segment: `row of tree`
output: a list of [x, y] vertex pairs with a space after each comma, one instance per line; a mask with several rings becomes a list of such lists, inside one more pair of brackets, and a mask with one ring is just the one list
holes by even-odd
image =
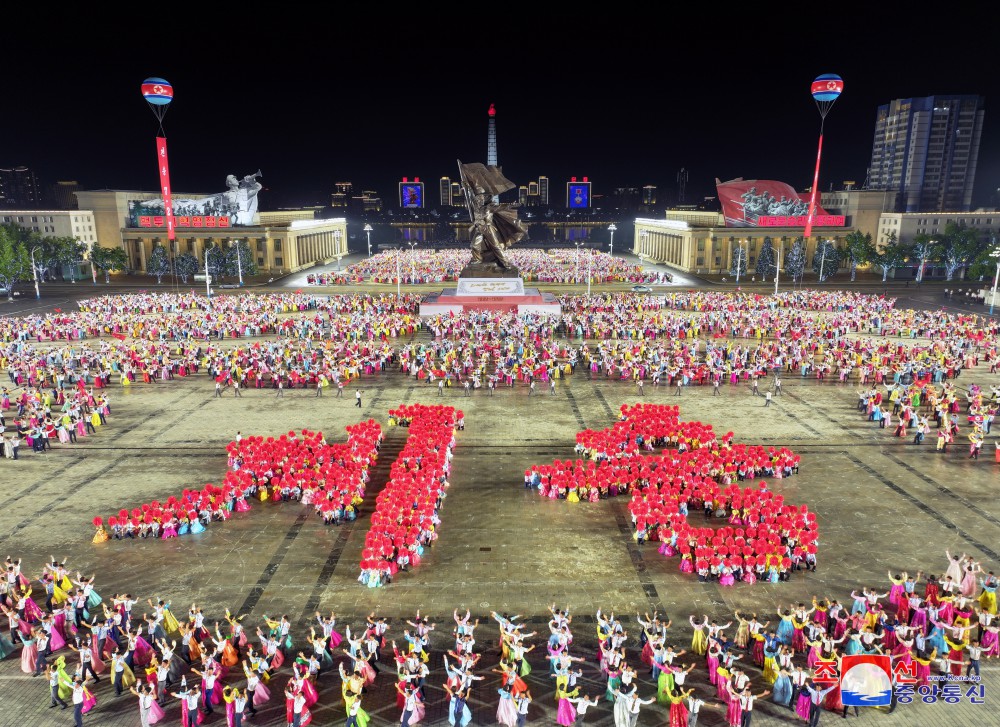
[[[995, 239], [981, 239], [977, 231], [964, 225], [948, 222], [943, 233], [932, 235], [922, 233], [915, 236], [913, 244], [904, 246], [893, 235], [885, 245], [878, 247], [872, 242], [872, 235], [855, 231], [846, 236], [844, 248], [838, 248], [830, 241], [823, 241], [818, 244], [812, 259], [812, 268], [821, 283], [838, 272], [843, 262], [846, 261], [851, 281], [855, 281], [858, 266], [871, 265], [882, 270], [882, 280], [886, 281], [890, 271], [906, 263], [918, 265], [918, 280], [922, 279], [926, 265], [943, 267], [947, 281], [953, 280], [956, 272], [960, 272], [960, 278], [978, 277], [992, 272], [994, 261], [989, 254], [997, 248]], [[806, 264], [805, 242], [798, 237], [784, 256], [782, 270], [797, 283], [801, 280]], [[756, 273], [764, 279], [775, 275], [776, 255], [771, 237], [765, 237], [755, 267]], [[743, 247], [736, 247], [733, 251], [730, 271], [733, 276], [744, 276], [747, 270], [747, 253]]]
[[176, 274], [184, 284], [196, 273], [205, 270], [206, 263], [210, 275], [214, 278], [253, 276], [258, 273], [258, 267], [247, 240], [240, 240], [226, 247], [209, 242], [206, 246], [206, 259], [200, 260], [188, 251], [171, 260], [165, 248], [159, 245], [155, 245], [146, 263], [146, 273], [157, 278], [157, 284], [161, 283], [164, 276]]
[[[87, 254], [87, 245], [72, 237], [47, 237], [16, 224], [0, 224], [0, 290], [5, 291], [8, 299], [12, 298], [15, 284], [33, 280], [36, 274], [40, 281], [60, 279], [63, 267], [80, 263]], [[258, 270], [254, 256], [246, 240], [241, 240], [229, 247], [209, 243], [206, 249], [209, 273], [215, 278], [257, 275]], [[171, 259], [163, 246], [155, 245], [146, 264], [146, 274], [156, 277], [158, 285], [164, 277], [175, 273], [185, 284], [197, 272], [204, 269], [205, 263], [188, 252]], [[94, 244], [88, 256], [95, 269], [103, 272], [105, 283], [110, 283], [110, 273], [127, 271], [129, 263], [125, 250], [120, 247], [108, 248]]]

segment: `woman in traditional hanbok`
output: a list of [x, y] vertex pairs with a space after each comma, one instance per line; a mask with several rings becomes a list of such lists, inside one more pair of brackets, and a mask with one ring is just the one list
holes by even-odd
[[37, 655], [37, 632], [32, 632], [30, 636], [25, 636], [21, 631], [17, 631], [22, 643], [21, 664], [21, 671], [27, 674], [35, 674]]
[[[517, 709], [514, 702], [509, 682], [497, 690], [499, 698], [496, 716], [496, 721], [505, 727], [515, 727], [518, 716]], [[557, 709], [557, 721], [566, 727], [572, 724], [572, 721], [568, 723], [562, 722]]]

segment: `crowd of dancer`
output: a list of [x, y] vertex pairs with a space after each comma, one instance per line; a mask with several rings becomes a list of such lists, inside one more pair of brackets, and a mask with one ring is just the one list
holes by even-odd
[[358, 507], [364, 499], [370, 468], [375, 464], [382, 439], [382, 428], [374, 419], [347, 426], [347, 442], [329, 444], [321, 432], [304, 430], [271, 437], [239, 435], [226, 446], [229, 468], [220, 486], [209, 484], [200, 489], [185, 489], [181, 495], [168, 497], [164, 503], [155, 500], [130, 509], [122, 509], [115, 515], [94, 518], [93, 523], [97, 529], [93, 542], [151, 537], [165, 540], [202, 532], [213, 523], [228, 521], [232, 514], [251, 511], [253, 500], [276, 503], [294, 501], [313, 509], [326, 525], [356, 520]]
[[[525, 282], [560, 283], [580, 283], [589, 279], [594, 283], [655, 283], [663, 280], [662, 274], [654, 270], [645, 270], [621, 257], [594, 250], [554, 250], [547, 252], [541, 249], [512, 249], [505, 254]], [[397, 279], [404, 284], [421, 284], [457, 281], [461, 272], [471, 261], [471, 250], [436, 251], [418, 249], [396, 250], [378, 253], [350, 266], [341, 273], [329, 273], [314, 277], [313, 284], [332, 285], [363, 281], [395, 285]]]
[[[581, 365], [590, 377], [683, 386], [716, 383], [739, 384], [777, 371], [862, 385], [931, 380], [937, 384], [957, 378], [963, 370], [1000, 360], [996, 322], [971, 315], [895, 310], [893, 300], [859, 294], [808, 291], [771, 296], [690, 291], [658, 296], [619, 294], [562, 297], [562, 315], [518, 315], [481, 312], [419, 318], [417, 296], [370, 295], [312, 296], [299, 293], [205, 297], [196, 295], [146, 294], [84, 300], [80, 312], [0, 319], [0, 361], [15, 388], [55, 389], [80, 383], [96, 388], [158, 382], [205, 373], [222, 386], [236, 390], [305, 388], [317, 390], [396, 369], [431, 384], [444, 377], [446, 386], [468, 381], [471, 389], [550, 380], [575, 373]], [[430, 341], [414, 340], [422, 331], [430, 332]], [[411, 341], [396, 347], [391, 341], [405, 337]]]
[[824, 711], [847, 717], [837, 679], [843, 655], [889, 654], [893, 665], [891, 710], [944, 687], [931, 684], [937, 674], [968, 678], [951, 688], [975, 704], [985, 700], [979, 672], [983, 661], [1000, 657], [996, 593], [1000, 580], [971, 555], [945, 552], [945, 566], [936, 574], [889, 573], [884, 589], [861, 586], [851, 592], [725, 618], [691, 614], [689, 644], [665, 613], [635, 614], [634, 622], [598, 608], [590, 622], [596, 626], [596, 641], [574, 634], [572, 609], [550, 605], [545, 630], [529, 629], [523, 616], [489, 612], [500, 637], [494, 665], [478, 647], [480, 619], [455, 608], [450, 636], [425, 614], [396, 622], [372, 611], [357, 625], [317, 611], [309, 622], [292, 624], [287, 615], [208, 614], [194, 602], [183, 616], [169, 599], [118, 594], [102, 598], [94, 580], [54, 557], [30, 578], [19, 559], [6, 558], [0, 600], [10, 631], [0, 635], [0, 659], [19, 653], [21, 671], [47, 678], [46, 698], [52, 708], [73, 706], [77, 725], [111, 693], [98, 691], [105, 682], [116, 696], [135, 695], [142, 727], [161, 721], [175, 708], [184, 727], [194, 727], [219, 708], [230, 727], [238, 727], [283, 695], [285, 724], [308, 726], [327, 674], [339, 674], [340, 702], [348, 727], [367, 725], [369, 715], [362, 703], [384, 671], [396, 673], [394, 688], [401, 726], [410, 727], [426, 719], [427, 707], [443, 691], [450, 725], [468, 726], [476, 706], [496, 699], [495, 721], [505, 727], [522, 727], [538, 706], [528, 681], [554, 687], [555, 721], [563, 727], [585, 724], [588, 711], [610, 709], [616, 727], [634, 727], [643, 708], [661, 709], [669, 727], [696, 725], [701, 710], [720, 710], [731, 727], [747, 727], [763, 699], [815, 726]]
[[[708, 424], [680, 421], [678, 406], [641, 404], [621, 406], [619, 422], [602, 431], [587, 430], [577, 433], [576, 453], [587, 458], [536, 466], [524, 471], [525, 487], [536, 487], [541, 496], [577, 502], [631, 494], [630, 509], [636, 542], [660, 541], [659, 551], [666, 556], [680, 556], [679, 569], [686, 573], [696, 573], [700, 581], [717, 581], [726, 587], [742, 581], [787, 581], [796, 570], [815, 570], [818, 536], [815, 514], [804, 505], [795, 507], [770, 491], [764, 482], [742, 488], [736, 483], [763, 477], [786, 478], [798, 472], [800, 457], [788, 449], [734, 444], [732, 431], [719, 438]], [[718, 529], [695, 527], [689, 515], [702, 510], [709, 525], [715, 518], [724, 518], [729, 525]]]

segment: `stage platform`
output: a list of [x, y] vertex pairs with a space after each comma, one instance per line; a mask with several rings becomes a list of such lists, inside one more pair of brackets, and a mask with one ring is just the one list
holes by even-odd
[[456, 288], [445, 289], [438, 293], [429, 294], [420, 305], [419, 314], [425, 316], [453, 313], [457, 315], [467, 311], [479, 310], [500, 312], [557, 314], [561, 313], [561, 306], [554, 294], [524, 287], [522, 279], [460, 278]]

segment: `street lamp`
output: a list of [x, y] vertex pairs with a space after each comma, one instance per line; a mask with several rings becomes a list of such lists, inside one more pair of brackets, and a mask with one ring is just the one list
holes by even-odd
[[738, 247], [741, 251], [741, 256], [736, 267], [736, 285], [739, 286], [740, 275], [742, 267], [747, 264], [747, 255], [744, 249], [745, 240], [741, 239], [738, 243]]
[[579, 285], [579, 256], [580, 252], [581, 242], [575, 242], [574, 245], [576, 246], [575, 265], [575, 283]]
[[396, 267], [397, 289], [397, 297], [401, 297], [401, 290], [400, 286], [401, 282], [400, 259], [401, 251], [399, 247], [395, 248], [396, 254]]
[[778, 291], [780, 268], [781, 256], [783, 249], [783, 240], [779, 244], [779, 250], [776, 262], [775, 285], [774, 295], [778, 295]]
[[990, 308], [990, 315], [993, 315], [995, 299], [997, 291], [998, 280], [1000, 280], [1000, 248], [996, 248], [990, 253], [990, 257], [996, 259], [997, 263], [997, 267], [994, 281], [992, 289]]
[[334, 233], [335, 240], [336, 260], [336, 270], [339, 271], [340, 269], [340, 261], [343, 255], [340, 249], [340, 243], [342, 236], [342, 232], [339, 230], [335, 230]]
[[410, 247], [411, 253], [410, 257], [411, 265], [411, 284], [415, 284], [415, 248], [419, 242], [415, 241], [413, 242], [407, 243]]
[[371, 246], [371, 242], [370, 235], [373, 230], [372, 226], [366, 223], [363, 228], [363, 230], [367, 236], [368, 256], [371, 257], [372, 253]]
[[30, 255], [31, 259], [33, 276], [34, 284], [36, 295], [36, 299], [40, 299], [39, 285], [38, 281], [37, 268], [35, 262], [34, 255], [38, 247], [32, 249]]
[[206, 284], [206, 296], [210, 299], [211, 294], [211, 290], [210, 285], [211, 281], [209, 265], [209, 248], [206, 247], [205, 254], [205, 262]]
[[609, 255], [613, 255], [613, 237], [614, 233], [617, 229], [616, 225], [612, 222], [607, 229], [609, 230], [610, 234]]
[[231, 246], [235, 248], [237, 259], [239, 282], [239, 286], [243, 287], [244, 283], [242, 275], [241, 252], [239, 246], [238, 240], [231, 240]]
[[592, 267], [593, 253], [589, 253], [587, 259], [588, 265], [587, 272], [588, 276], [587, 285], [587, 295], [590, 296], [591, 290]]
[[827, 248], [827, 242], [822, 243], [823, 245], [821, 253], [821, 265], [819, 273], [819, 277], [818, 282], [822, 283], [824, 279], [823, 277], [825, 261], [825, 252]]

